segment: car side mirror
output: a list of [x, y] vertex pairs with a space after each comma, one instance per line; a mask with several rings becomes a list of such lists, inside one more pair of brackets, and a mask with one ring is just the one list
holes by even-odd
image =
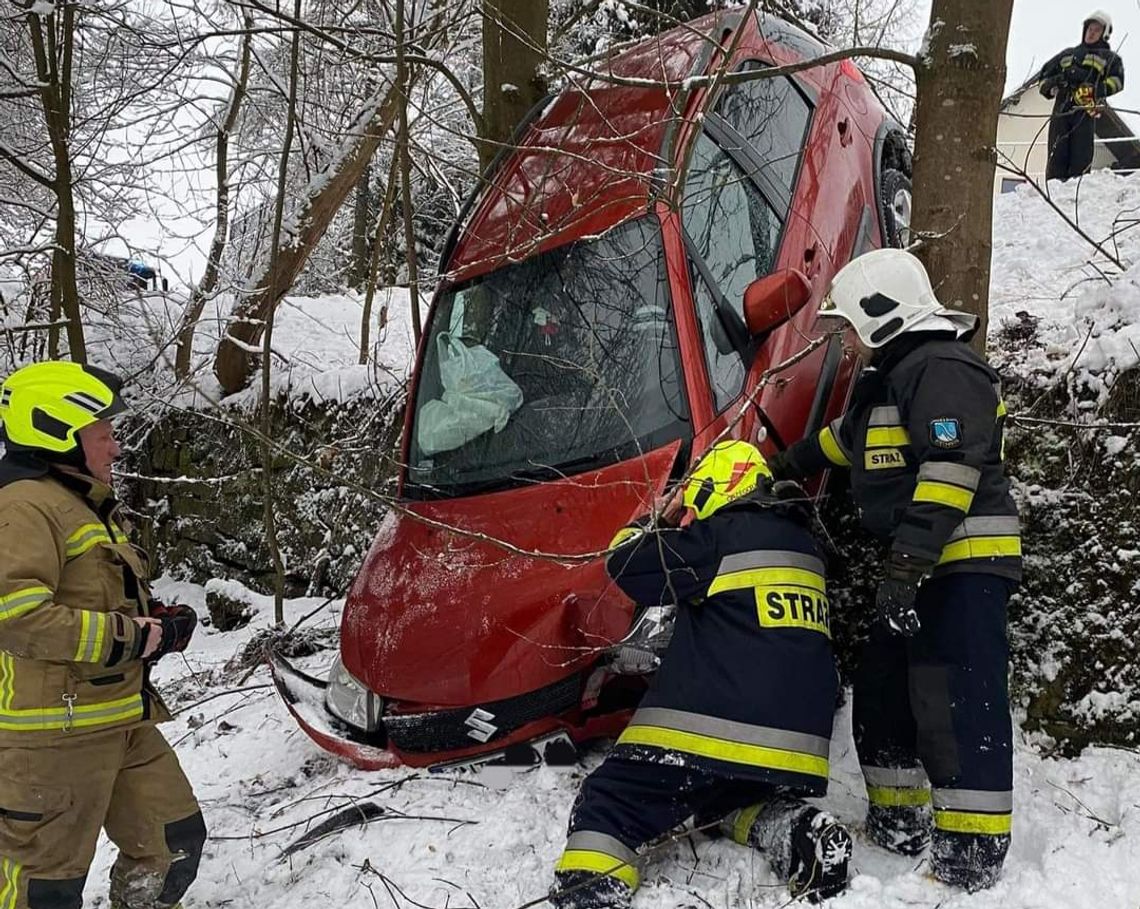
[[809, 279], [799, 270], [792, 268], [785, 268], [749, 283], [744, 295], [744, 308], [745, 320], [750, 336], [755, 337], [765, 334], [788, 320], [802, 308], [811, 297], [812, 289]]

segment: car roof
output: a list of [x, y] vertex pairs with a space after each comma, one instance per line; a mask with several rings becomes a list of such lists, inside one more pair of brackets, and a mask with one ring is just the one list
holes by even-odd
[[723, 33], [738, 26], [740, 14], [719, 11], [644, 41], [606, 61], [605, 71], [629, 84], [617, 84], [605, 78], [577, 77], [577, 83], [552, 98], [516, 139], [518, 150], [504, 157], [494, 174], [492, 187], [477, 201], [445, 266], [452, 281], [458, 281], [579, 238], [599, 234], [636, 214], [647, 211], [654, 181], [666, 177], [674, 162], [661, 157], [669, 132], [691, 99], [684, 80], [703, 73]]

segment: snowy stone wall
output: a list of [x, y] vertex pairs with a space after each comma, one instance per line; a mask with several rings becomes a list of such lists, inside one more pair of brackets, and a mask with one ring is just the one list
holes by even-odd
[[[273, 439], [290, 452], [317, 465], [316, 470], [279, 453], [268, 466], [273, 475], [280, 543], [286, 568], [287, 596], [341, 594], [350, 582], [383, 515], [383, 503], [365, 490], [389, 496], [394, 490], [396, 444], [403, 412], [401, 395], [380, 399], [363, 396], [344, 402], [278, 398], [272, 413]], [[135, 508], [146, 548], [159, 560], [158, 570], [202, 584], [214, 578], [236, 579], [262, 593], [273, 590], [272, 562], [264, 538], [261, 449], [258, 440], [240, 427], [259, 417], [241, 410], [229, 414], [235, 422], [222, 422], [215, 413], [171, 412], [155, 427], [129, 467], [136, 478], [126, 484], [127, 501]]]

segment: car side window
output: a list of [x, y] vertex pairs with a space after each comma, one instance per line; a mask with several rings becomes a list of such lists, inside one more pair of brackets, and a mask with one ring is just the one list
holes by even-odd
[[717, 413], [723, 411], [742, 391], [747, 371], [745, 363], [740, 353], [734, 348], [718, 313], [712, 290], [694, 261], [690, 259], [690, 272], [695, 306], [701, 330], [701, 336], [709, 378]]
[[693, 291], [710, 380], [719, 412], [741, 392], [747, 369], [741, 353], [733, 344], [717, 301], [744, 325], [743, 300], [747, 285], [772, 271], [782, 225], [778, 215], [732, 157], [704, 132], [697, 137], [688, 164], [682, 208], [682, 217], [690, 256]]
[[[788, 76], [752, 80], [729, 86], [717, 102], [715, 112], [746, 141], [763, 174], [790, 197], [811, 114], [811, 106]], [[740, 68], [740, 72], [766, 68], [769, 64], [750, 60]]]
[[734, 160], [703, 132], [698, 136], [688, 164], [682, 210], [683, 225], [695, 252], [705, 265], [713, 283], [733, 310], [743, 318], [743, 298], [745, 290], [752, 281], [769, 273], [775, 259], [781, 225], [776, 213]]

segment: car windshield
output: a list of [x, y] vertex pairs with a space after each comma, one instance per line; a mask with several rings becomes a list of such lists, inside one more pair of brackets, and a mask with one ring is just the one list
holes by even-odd
[[578, 241], [497, 270], [442, 295], [432, 319], [416, 396], [406, 488], [409, 495], [458, 495], [578, 473], [633, 456], [689, 434], [690, 421], [684, 394], [658, 220], [650, 215], [626, 223], [597, 238]]

